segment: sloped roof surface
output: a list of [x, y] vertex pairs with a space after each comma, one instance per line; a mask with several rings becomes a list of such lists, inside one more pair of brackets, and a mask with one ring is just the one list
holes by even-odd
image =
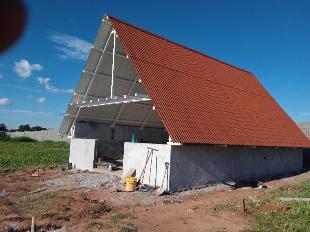
[[252, 73], [246, 71], [170, 41], [109, 16], [110, 20], [118, 35], [122, 44], [141, 79], [173, 141], [184, 143], [243, 145], [290, 147], [310, 147], [310, 142], [283, 109], [277, 103], [260, 83]]

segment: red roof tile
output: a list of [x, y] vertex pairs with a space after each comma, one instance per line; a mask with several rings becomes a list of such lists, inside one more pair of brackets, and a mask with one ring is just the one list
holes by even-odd
[[310, 142], [283, 109], [277, 103], [255, 77], [252, 73], [246, 71], [180, 45], [112, 17], [109, 17], [119, 37], [122, 44], [141, 79], [173, 141], [183, 143], [242, 145], [291, 147], [310, 147]]

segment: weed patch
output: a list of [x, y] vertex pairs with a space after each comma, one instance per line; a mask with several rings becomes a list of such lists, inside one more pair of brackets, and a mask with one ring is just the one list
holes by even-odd
[[116, 224], [119, 223], [123, 220], [129, 217], [130, 217], [130, 215], [126, 213], [122, 213], [118, 212], [114, 214], [113, 214], [111, 218], [111, 219], [115, 225]]
[[0, 141], [11, 142], [35, 142], [38, 141], [29, 137], [21, 136], [22, 137], [17, 137], [3, 136], [5, 137], [0, 137]]
[[112, 209], [106, 202], [102, 202], [100, 203], [89, 210], [88, 214], [91, 215], [92, 218], [98, 218], [106, 213], [112, 212], [111, 211]]
[[119, 230], [119, 232], [137, 232], [138, 230], [137, 226], [136, 226], [132, 224], [125, 224], [127, 225], [122, 225]]
[[54, 201], [55, 200], [59, 197], [57, 194], [53, 193], [46, 193], [44, 194], [40, 194], [36, 195], [33, 197], [28, 198], [13, 205], [12, 206], [12, 210], [20, 214], [32, 214], [41, 218], [47, 218], [52, 217], [56, 215], [56, 212], [51, 209], [50, 206], [50, 202]]
[[87, 231], [96, 231], [106, 229], [110, 229], [112, 228], [112, 224], [108, 222], [107, 222], [91, 221], [86, 227]]
[[302, 232], [305, 231], [309, 231], [310, 225], [310, 203], [308, 202], [295, 201], [287, 202], [282, 202], [277, 198], [282, 197], [310, 197], [310, 180], [307, 180], [297, 185], [289, 185], [280, 187], [277, 189], [266, 194], [265, 198], [254, 210], [252, 214], [252, 228], [246, 231], [252, 231], [250, 232], [258, 231], [262, 231], [271, 232], [276, 231], [293, 232], [298, 231]]
[[240, 209], [240, 208], [237, 202], [228, 202], [222, 203], [223, 202], [216, 204], [212, 209], [214, 214], [217, 214], [222, 211], [239, 211]]

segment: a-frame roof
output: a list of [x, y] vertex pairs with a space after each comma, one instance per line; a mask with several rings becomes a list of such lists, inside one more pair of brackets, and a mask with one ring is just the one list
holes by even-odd
[[121, 43], [128, 55], [147, 92], [151, 98], [165, 127], [174, 142], [204, 144], [217, 144], [286, 147], [310, 147], [310, 142], [289, 116], [277, 103], [256, 78], [252, 73], [246, 71], [175, 43], [112, 17], [108, 15], [108, 18], [115, 29]]

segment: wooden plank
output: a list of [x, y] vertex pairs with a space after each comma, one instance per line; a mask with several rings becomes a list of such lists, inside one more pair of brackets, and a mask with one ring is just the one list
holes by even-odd
[[135, 174], [136, 170], [134, 168], [130, 168], [127, 172], [121, 179], [120, 183], [125, 184], [126, 182], [126, 178], [129, 177], [133, 176]]
[[37, 193], [47, 190], [47, 188], [41, 188], [28, 192], [31, 193]]
[[279, 200], [284, 201], [297, 201], [310, 202], [310, 198], [305, 198], [291, 197], [279, 197]]
[[35, 219], [33, 215], [32, 217], [31, 228], [31, 232], [35, 232]]

